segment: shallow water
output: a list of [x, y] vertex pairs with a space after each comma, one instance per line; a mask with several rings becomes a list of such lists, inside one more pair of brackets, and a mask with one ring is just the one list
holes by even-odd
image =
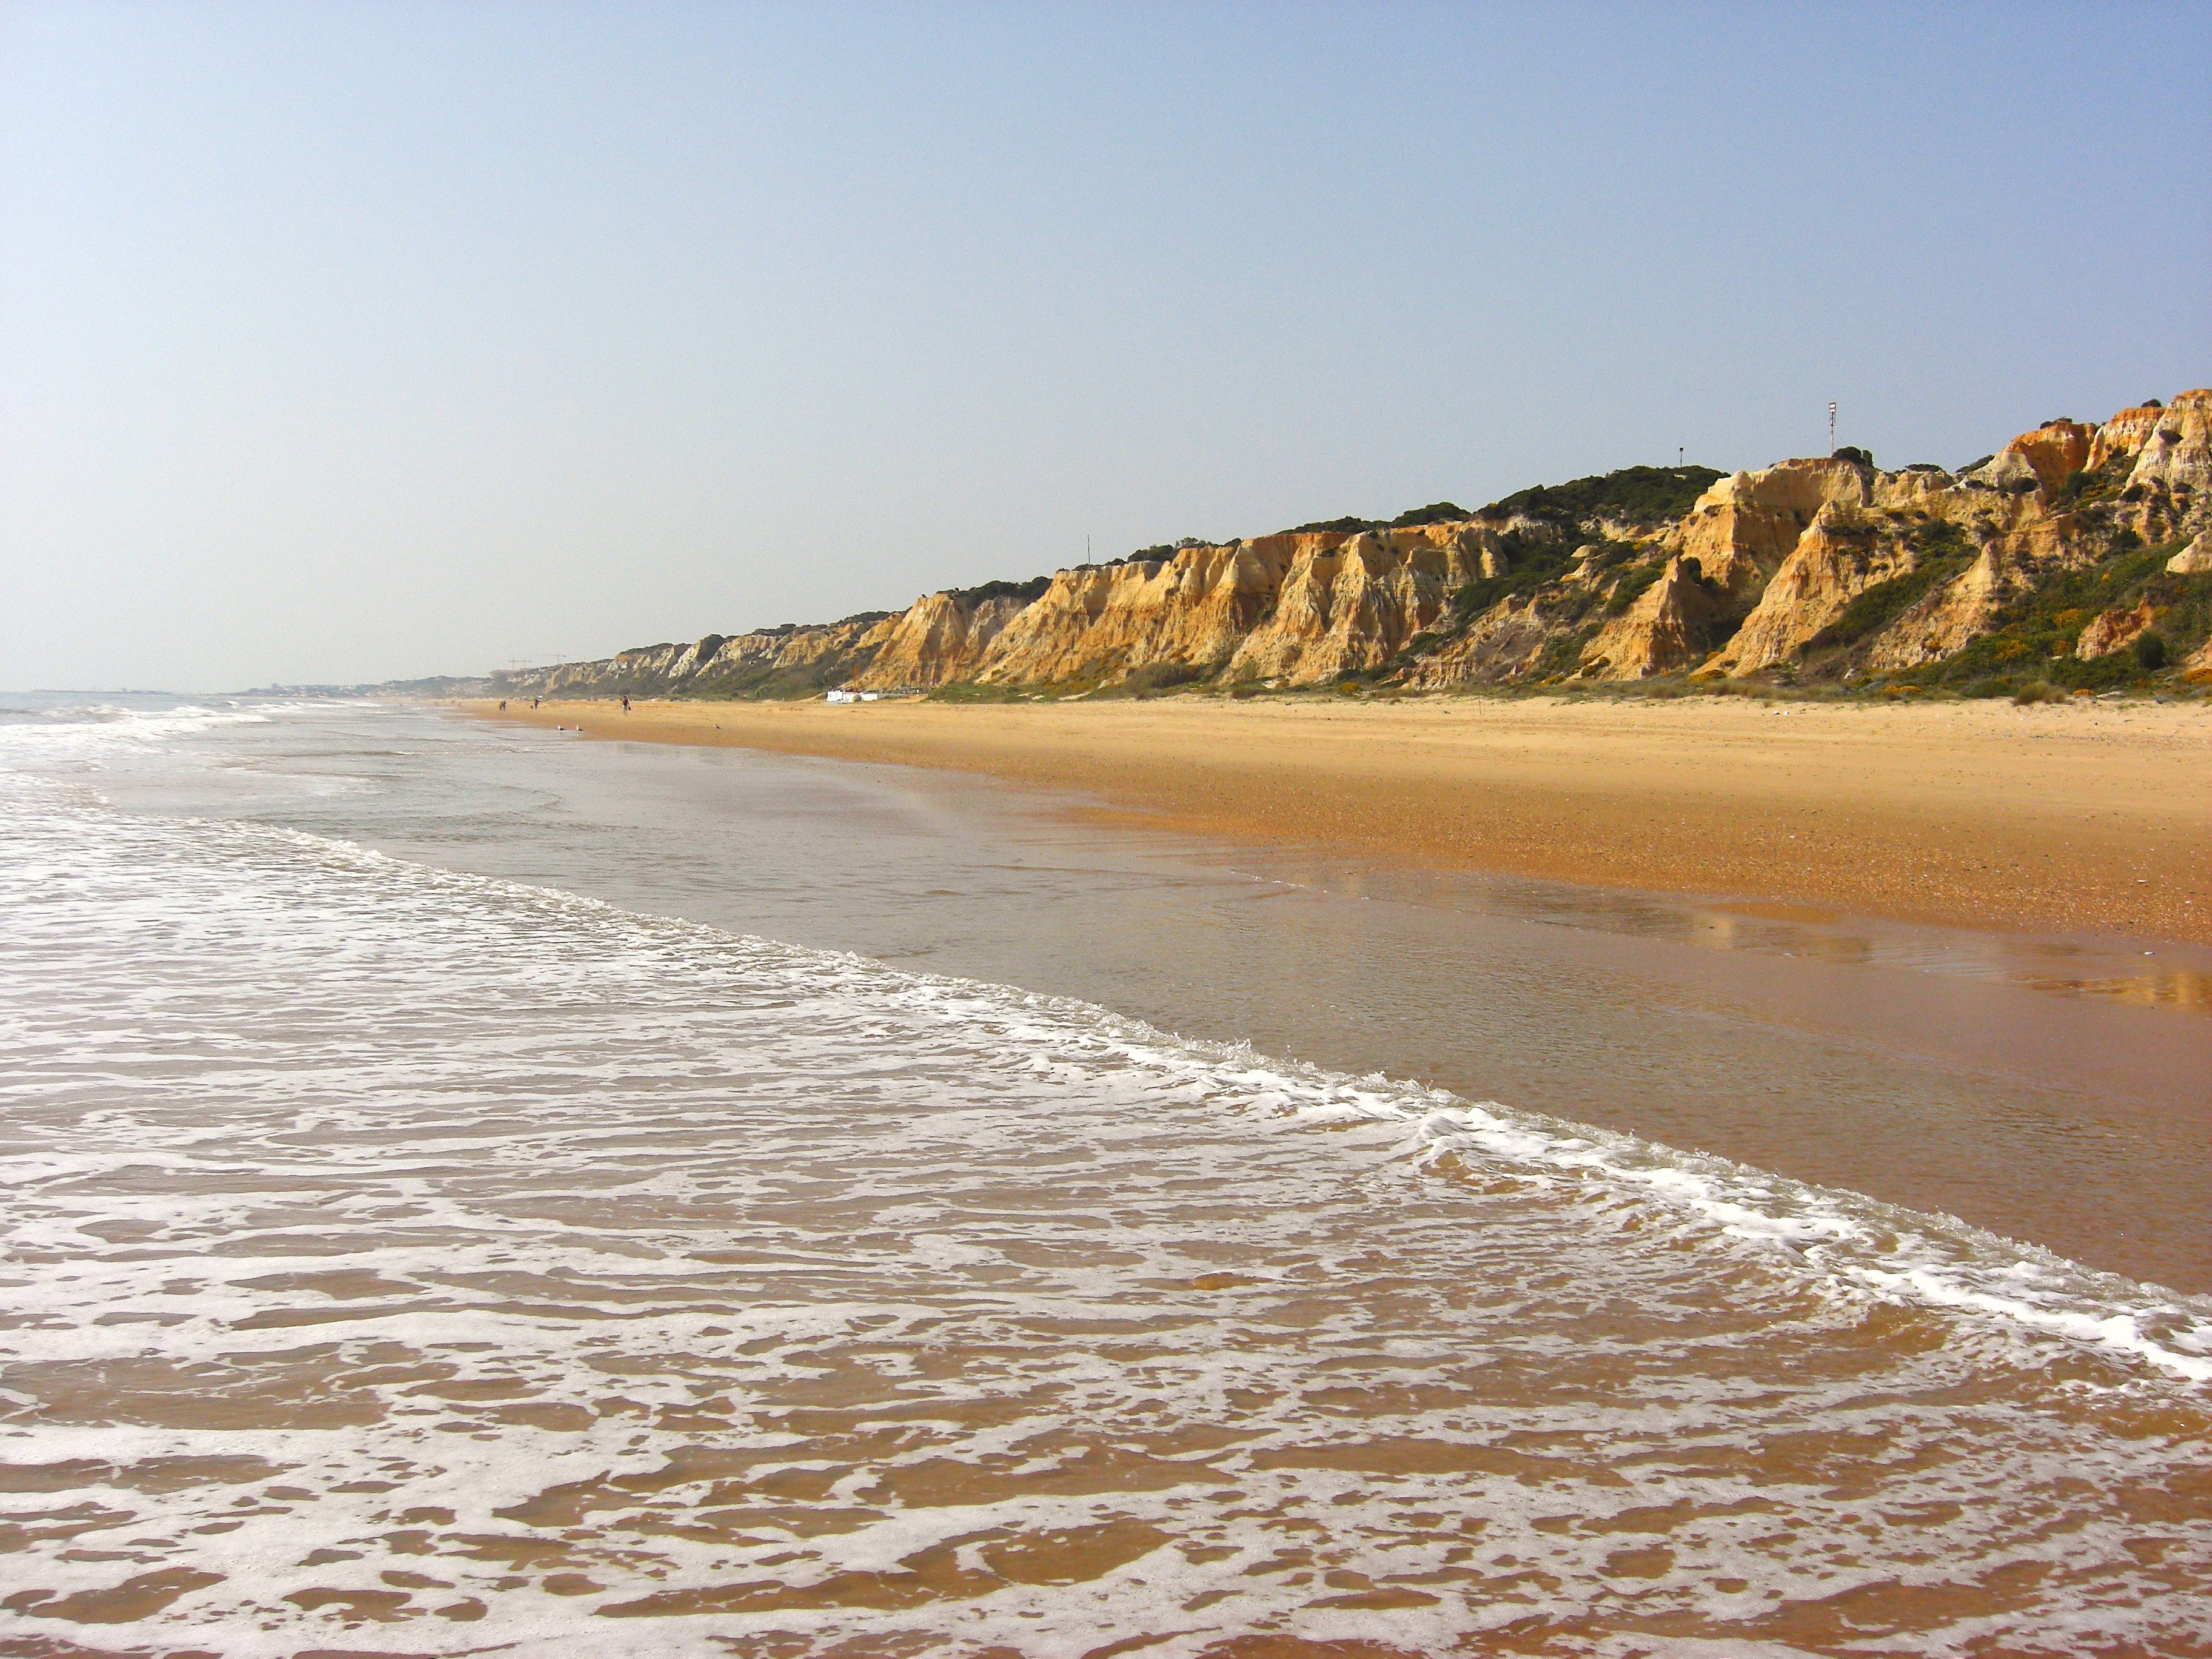
[[1303, 850], [1223, 848], [1092, 824], [1056, 803], [960, 775], [649, 744], [621, 744], [359, 704], [172, 732], [155, 744], [106, 739], [96, 781], [106, 797], [135, 809], [253, 819], [365, 844], [404, 858], [581, 893], [630, 909], [1091, 1001], [1174, 1031], [1358, 1074], [1377, 1070], [1951, 1214], [2099, 1267], [2196, 1292], [2212, 1287], [2212, 1009], [2179, 994], [2212, 968], [2212, 953], [2152, 942], [2031, 938], [1745, 912], [1744, 907], [1439, 872], [1393, 872]]
[[[1699, 1090], [1662, 1086], [1671, 1063], [1753, 1067], [1741, 1115], [1783, 1100], [1805, 1055], [1837, 1079], [1887, 1077], [1863, 1115], [2079, 1106], [1932, 1040], [1887, 1048], [1846, 1022], [1790, 1026], [1767, 1002], [1686, 973], [1656, 1003], [1625, 993], [1641, 951], [1784, 975], [1802, 958], [1489, 909], [1492, 932], [1433, 895], [1368, 898], [1036, 818], [1007, 798], [831, 769], [568, 744], [379, 711], [276, 709], [18, 721], [0, 782], [3, 1279], [0, 1339], [0, 1640], [20, 1650], [297, 1652], [1289, 1654], [1358, 1640], [1378, 1652], [2177, 1651], [2212, 1642], [2212, 1307], [1936, 1216], [1437, 1088], [1204, 1042], [1057, 992], [1085, 972], [1204, 1003], [1206, 1036], [1298, 1029], [1312, 1048], [1431, 1032], [1437, 1050], [1389, 1072], [1565, 1075], [1560, 1092], [1687, 1111]], [[2000, 973], [1814, 963], [1936, 988], [2196, 1032], [2195, 1015], [2033, 990]], [[934, 968], [1030, 963], [1029, 990], [821, 948], [866, 944]], [[1394, 1015], [1454, 974], [1456, 1018]], [[1598, 983], [1544, 994], [1561, 953]], [[1267, 946], [1288, 988], [1269, 1000], [1252, 954]], [[1310, 1012], [1355, 981], [1369, 987], [1334, 1022]], [[1468, 1023], [1506, 1057], [1444, 1040]], [[1534, 954], [1516, 978], [1496, 929]]]

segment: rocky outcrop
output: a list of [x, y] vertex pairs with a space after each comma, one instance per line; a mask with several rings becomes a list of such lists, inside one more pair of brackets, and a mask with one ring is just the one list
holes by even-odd
[[984, 683], [1006, 685], [1096, 684], [1158, 662], [1214, 670], [1226, 664], [1273, 605], [1289, 570], [1300, 558], [1322, 555], [1350, 539], [1352, 532], [1326, 532], [1266, 537], [1224, 545], [1189, 545], [1161, 560], [1078, 568], [1056, 574], [1043, 594], [1005, 630], [977, 678]]
[[2125, 648], [2154, 626], [2156, 619], [2154, 608], [2147, 599], [2132, 609], [2108, 611], [2096, 615], [2084, 626], [2073, 649], [2077, 659], [2091, 660]]
[[1948, 657], [1988, 630], [2002, 602], [2018, 587], [2016, 569], [1996, 547], [1984, 549], [1960, 575], [1930, 590], [1875, 635], [1862, 665], [1866, 672], [1878, 673], [1905, 671]]
[[[1386, 526], [1351, 520], [1223, 544], [1189, 542], [1039, 579], [927, 594], [902, 611], [645, 647], [601, 661], [493, 677], [500, 695], [803, 696], [844, 684], [879, 690], [958, 685], [1057, 695], [1189, 681], [1303, 686], [1350, 680], [1416, 690], [1526, 680], [1632, 680], [1673, 675], [1819, 678], [1957, 672], [2046, 674], [2112, 658], [2168, 609], [2165, 641], [2201, 671], [2203, 591], [2181, 586], [2212, 578], [2212, 390], [2122, 411], [2100, 425], [2057, 419], [2014, 437], [1987, 461], [1957, 475], [1928, 465], [1884, 472], [1856, 451], [1738, 472], [1642, 468], [1522, 491], [1473, 515], [1440, 504]], [[2099, 607], [2069, 650], [2044, 596], [2070, 582]], [[2140, 550], [2171, 550], [2151, 568]]]
[[1480, 570], [1482, 534], [1474, 526], [1451, 525], [1382, 531], [1292, 532], [1226, 544], [1185, 546], [1166, 559], [1061, 571], [1036, 601], [1004, 627], [973, 674], [987, 685], [1064, 684], [1107, 681], [1151, 665], [1167, 664], [1243, 679], [1280, 679], [1303, 684], [1376, 667], [1441, 617], [1452, 594]]
[[1579, 656], [1577, 678], [1620, 681], [1648, 678], [1696, 665], [1711, 651], [1716, 633], [1732, 628], [1735, 611], [1729, 587], [1705, 576], [1698, 556], [1684, 553], [1668, 561], [1658, 579], [1618, 617], [1604, 625]]
[[1759, 473], [1739, 473], [1717, 485], [1698, 505], [1682, 527], [1682, 546], [1698, 556], [1701, 568], [1725, 572], [1729, 595], [1738, 602], [1741, 624], [1700, 668], [1701, 674], [1744, 676], [1789, 662], [1864, 591], [1912, 568], [1917, 557], [1901, 537], [1907, 522], [1937, 516], [1959, 491], [1950, 475], [1932, 468], [1889, 474], [1856, 462], [1832, 459], [1789, 461]]
[[1273, 613], [1256, 625], [1228, 662], [1227, 677], [1233, 680], [1280, 678], [1291, 684], [1312, 684], [1379, 667], [1443, 616], [1451, 595], [1480, 574], [1481, 549], [1479, 533], [1468, 526], [1437, 526], [1361, 534], [1334, 548], [1300, 552], [1285, 574]]
[[1760, 594], [1759, 601], [1729, 642], [1705, 665], [1709, 672], [1741, 676], [1787, 662], [1838, 617], [1857, 595], [1910, 569], [1916, 558], [1911, 549], [1867, 510], [1838, 496], [1826, 501]]
[[2057, 492], [2075, 472], [2087, 466], [2095, 435], [2094, 429], [2079, 422], [2063, 419], [2046, 422], [2041, 428], [2014, 437], [1976, 476], [1998, 488], [2031, 487], [2048, 492]]
[[500, 673], [490, 677], [492, 691], [504, 696], [798, 696], [828, 689], [872, 662], [897, 617], [884, 613], [866, 613], [835, 623], [807, 627], [790, 625], [732, 636], [710, 635], [691, 644], [668, 644], [620, 653], [611, 659]]
[[949, 682], [973, 679], [984, 666], [991, 647], [1010, 623], [1027, 608], [1025, 600], [1015, 593], [970, 594], [949, 591], [924, 596], [907, 611], [890, 619], [870, 662], [853, 680], [861, 689], [930, 689]]
[[2212, 531], [2197, 535], [2186, 547], [2168, 558], [2165, 569], [2170, 574], [2179, 575], [2212, 574]]
[[2166, 417], [2153, 424], [2142, 444], [2129, 483], [2136, 487], [2162, 485], [2168, 489], [2201, 492], [2212, 487], [2212, 389], [2182, 393], [2166, 411]]
[[1737, 472], [1715, 484], [1694, 506], [1680, 530], [1681, 551], [1697, 559], [1702, 574], [1749, 604], [1792, 552], [1815, 517], [1832, 502], [1862, 507], [1868, 502], [1870, 470], [1844, 459], [1790, 460], [1757, 472]]
[[1483, 612], [1438, 648], [1419, 654], [1407, 670], [1402, 683], [1410, 690], [1430, 690], [1513, 680], [1529, 672], [1557, 635], [1558, 619], [1547, 614], [1537, 599], [1509, 595]]
[[2133, 485], [2182, 484], [2203, 490], [2212, 478], [2212, 434], [2208, 434], [2208, 422], [2212, 421], [2212, 389], [2200, 388], [2179, 393], [2169, 405], [2148, 404], [2120, 411], [2096, 430], [2087, 465], [2092, 471], [2118, 457], [2135, 458], [2128, 482]]

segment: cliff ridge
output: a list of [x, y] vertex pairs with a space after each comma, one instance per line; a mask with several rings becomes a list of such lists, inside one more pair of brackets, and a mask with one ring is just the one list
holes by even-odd
[[1954, 688], [1992, 692], [2041, 682], [2089, 690], [2158, 675], [2212, 672], [2212, 389], [2119, 410], [2102, 423], [2049, 420], [1958, 472], [1925, 463], [1886, 471], [1857, 450], [1724, 475], [1701, 467], [1639, 468], [1521, 491], [1475, 513], [1440, 502], [1386, 524], [1351, 519], [1221, 544], [1191, 542], [1032, 579], [925, 594], [902, 611], [642, 647], [602, 660], [490, 676], [498, 696], [816, 696], [832, 686], [1006, 696], [1145, 691], [1170, 685], [1437, 689], [1685, 678]]

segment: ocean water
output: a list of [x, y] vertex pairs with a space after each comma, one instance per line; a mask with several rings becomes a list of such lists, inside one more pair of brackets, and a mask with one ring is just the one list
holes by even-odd
[[[1431, 1028], [1385, 1019], [1439, 968], [1359, 951], [1428, 933], [1335, 931], [1287, 874], [1142, 854], [999, 801], [792, 763], [720, 763], [483, 729], [417, 711], [285, 704], [24, 701], [0, 722], [0, 1653], [868, 1655], [2185, 1652], [2212, 1646], [2212, 1302], [1904, 1204], [1437, 1083], [1468, 1056], [1356, 1070], [1295, 1056], [1271, 1031], [1346, 1057], [1379, 1022], [1388, 1048]], [[1858, 1079], [1893, 1135], [1978, 1091], [2024, 1126], [2100, 1124], [2124, 1142], [2201, 1017], [1918, 963], [1904, 945], [1824, 972], [1899, 972], [1978, 1008], [2024, 996], [2051, 1021], [2142, 1018], [2143, 1059], [2081, 1074], [2118, 1102], [2106, 1118], [1984, 1067], [1975, 1046], [1883, 1050], [1853, 1021], [1808, 1029], [1698, 997], [1603, 1017], [1554, 994], [1559, 1053], [1534, 1016], [1478, 1027], [1527, 1046], [1499, 1075], [1566, 1074], [1563, 1094], [1681, 1115], [1736, 1047], [1782, 1055], [1741, 1108]], [[1564, 929], [1586, 975], [1656, 948], [1772, 981], [1808, 965], [1770, 940], [1699, 952], [1643, 922]], [[1320, 989], [1261, 1005], [1235, 928], [1248, 925]], [[1144, 951], [1090, 970], [1124, 999], [1054, 994], [1140, 918]], [[1225, 922], [1212, 973], [1176, 920], [1228, 907]], [[1226, 984], [1190, 1028], [1158, 1013], [1206, 981]], [[1315, 1009], [1355, 981], [1383, 987], [1334, 1025]], [[1518, 916], [1514, 938], [1547, 963], [1561, 941]], [[1432, 903], [1437, 957], [1474, 924]]]

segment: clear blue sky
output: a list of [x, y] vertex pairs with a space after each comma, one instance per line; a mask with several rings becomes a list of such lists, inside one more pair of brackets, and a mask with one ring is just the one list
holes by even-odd
[[2088, 417], [2212, 380], [2212, 5], [1758, 8], [1304, 6], [70, 5], [0, 6], [0, 685], [227, 686], [461, 672], [903, 604], [933, 587], [1031, 574], [1186, 534], [1223, 538], [1449, 498], [1472, 507], [1522, 486], [1676, 455], [1729, 469], [1825, 449], [1825, 404], [1881, 462], [1965, 462], [2048, 416]]

